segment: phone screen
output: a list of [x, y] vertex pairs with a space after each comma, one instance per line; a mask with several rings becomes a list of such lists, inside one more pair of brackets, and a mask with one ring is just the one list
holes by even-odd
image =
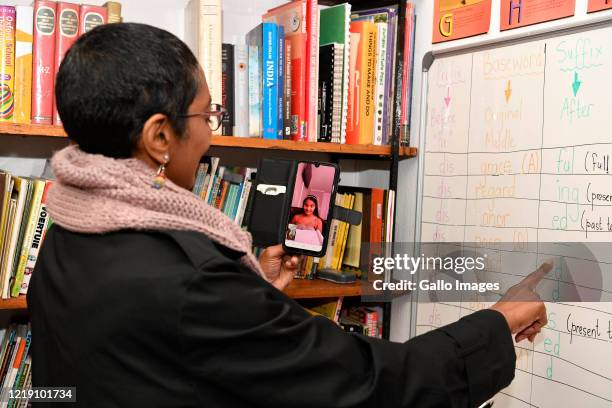
[[319, 163], [299, 162], [297, 169], [293, 192], [284, 243], [286, 247], [305, 251], [319, 253], [324, 249], [325, 239], [332, 216], [332, 201], [337, 174], [337, 167], [329, 164]]

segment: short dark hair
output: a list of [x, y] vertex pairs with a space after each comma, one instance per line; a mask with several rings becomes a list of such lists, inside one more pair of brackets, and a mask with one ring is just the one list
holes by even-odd
[[169, 32], [149, 25], [134, 23], [115, 23], [98, 27], [80, 37], [66, 54], [57, 75], [55, 91], [57, 107], [68, 137], [77, 143], [83, 151], [118, 158], [130, 157], [146, 122], [153, 114], [160, 113], [167, 115], [174, 129], [178, 134], [183, 135], [185, 128], [185, 119], [179, 116], [186, 114], [202, 83], [198, 61], [186, 44]]

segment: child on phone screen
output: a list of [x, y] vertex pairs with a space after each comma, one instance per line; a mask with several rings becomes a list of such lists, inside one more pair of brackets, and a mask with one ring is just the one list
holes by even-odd
[[318, 208], [318, 202], [316, 196], [310, 195], [303, 200], [302, 212], [293, 216], [291, 223], [296, 225], [298, 229], [311, 229], [322, 233], [323, 227], [323, 222], [319, 215]]

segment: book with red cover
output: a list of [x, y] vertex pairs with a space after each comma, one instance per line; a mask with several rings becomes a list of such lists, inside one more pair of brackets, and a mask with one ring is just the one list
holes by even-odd
[[79, 35], [83, 34], [102, 24], [106, 24], [108, 20], [108, 15], [107, 8], [102, 6], [97, 6], [82, 4], [80, 10], [79, 23]]
[[370, 220], [370, 243], [379, 243], [383, 241], [383, 220], [385, 212], [384, 199], [385, 201], [385, 190], [376, 188], [373, 188], [371, 195]]
[[[61, 2], [57, 4], [57, 11], [55, 57], [55, 76], [67, 51], [78, 38], [79, 30], [79, 23], [80, 5], [66, 2]], [[53, 125], [61, 125], [61, 120], [58, 113], [56, 104], [54, 99], [53, 110], [54, 108], [53, 121]]]
[[290, 42], [291, 68], [291, 139], [298, 141], [307, 141], [307, 119], [306, 96], [307, 89], [306, 76], [308, 58], [307, 39], [306, 0], [296, 0], [269, 10], [261, 19], [265, 22], [272, 22], [278, 24], [284, 28], [285, 35], [285, 39]]
[[53, 103], [55, 68], [55, 39], [57, 3], [53, 1], [43, 0], [36, 0], [34, 4], [34, 26], [33, 59], [32, 100], [32, 124], [52, 124], [53, 114]]
[[307, 0], [307, 47], [306, 88], [307, 140], [311, 142], [316, 142], [318, 138], [318, 128], [317, 124], [318, 110], [318, 81], [319, 59], [319, 21], [318, 0]]

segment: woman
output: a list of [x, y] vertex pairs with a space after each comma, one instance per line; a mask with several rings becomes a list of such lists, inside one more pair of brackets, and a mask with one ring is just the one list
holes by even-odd
[[319, 215], [318, 208], [318, 203], [316, 197], [312, 195], [309, 195], [303, 200], [302, 213], [296, 214], [292, 217], [291, 223], [296, 225], [300, 228], [304, 228], [316, 230], [322, 233], [323, 227], [323, 223]]
[[[199, 160], [209, 148], [212, 128], [218, 127], [219, 110], [214, 110], [202, 70], [192, 53], [179, 39], [160, 29], [138, 24], [113, 24], [99, 27], [80, 37], [63, 60], [56, 82], [56, 103], [72, 145], [57, 153], [51, 162], [57, 180], [48, 198], [48, 209], [56, 224], [48, 231], [27, 296], [32, 328], [33, 386], [75, 387], [78, 407], [376, 407], [475, 406], [505, 386], [513, 377], [515, 361], [511, 332], [532, 339], [546, 319], [542, 302], [499, 302], [493, 310], [483, 310], [402, 345], [345, 333], [325, 318], [313, 317], [279, 290], [291, 280], [298, 259], [286, 258], [278, 246], [267, 250], [258, 261], [250, 251], [250, 237], [219, 212], [190, 194]], [[546, 270], [542, 269], [515, 290], [520, 295], [534, 296], [532, 288]]]

